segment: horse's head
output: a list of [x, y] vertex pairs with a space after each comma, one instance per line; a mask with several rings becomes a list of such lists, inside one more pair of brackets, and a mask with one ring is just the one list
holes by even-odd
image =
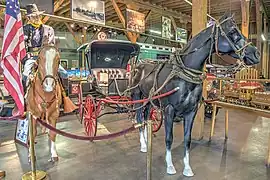
[[246, 39], [240, 31], [237, 26], [232, 16], [226, 14], [212, 27], [215, 27], [216, 33], [216, 49], [217, 53], [228, 54], [233, 57], [242, 60], [248, 65], [258, 64], [260, 61], [260, 53], [255, 46], [254, 46], [250, 43], [248, 43]]
[[56, 83], [57, 81], [57, 77], [58, 69], [60, 61], [60, 56], [58, 51], [55, 47], [51, 46], [44, 46], [41, 50], [39, 54], [38, 67], [38, 75], [41, 81], [43, 88], [44, 91], [47, 92], [52, 92], [55, 88]]

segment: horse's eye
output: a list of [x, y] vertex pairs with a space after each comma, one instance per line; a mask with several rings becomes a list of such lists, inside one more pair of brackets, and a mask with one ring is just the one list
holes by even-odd
[[233, 42], [235, 42], [235, 43], [239, 41], [240, 39], [241, 41], [241, 36], [239, 34], [237, 30], [234, 29], [230, 31], [229, 35]]

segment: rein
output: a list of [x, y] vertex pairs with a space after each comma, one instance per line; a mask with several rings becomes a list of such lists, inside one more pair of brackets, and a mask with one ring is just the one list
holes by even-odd
[[[39, 72], [38, 73], [38, 69], [35, 76], [35, 77], [32, 83], [34, 96], [37, 92], [37, 95], [41, 98], [43, 102], [42, 105], [43, 103], [42, 107], [45, 108], [48, 106], [46, 105], [50, 105], [56, 100], [54, 99], [55, 97], [57, 101], [58, 96], [57, 98], [57, 93], [56, 88], [52, 91], [54, 91], [54, 96], [53, 96], [51, 101], [46, 101], [45, 97], [44, 99], [45, 94], [44, 96], [44, 91], [42, 90], [43, 93], [42, 94], [38, 91], [36, 91], [36, 89], [35, 84], [37, 79], [36, 78], [38, 77], [40, 81], [41, 82], [42, 82], [41, 80], [41, 76]], [[41, 88], [42, 86], [42, 84], [44, 83], [40, 83]], [[55, 86], [55, 88], [57, 84], [57, 80]], [[43, 81], [45, 79], [44, 77]]]

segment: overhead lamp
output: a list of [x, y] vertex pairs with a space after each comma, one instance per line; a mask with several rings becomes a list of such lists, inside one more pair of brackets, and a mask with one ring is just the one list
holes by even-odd
[[149, 32], [157, 34], [160, 34], [161, 36], [161, 31], [151, 30], [150, 28]]
[[74, 28], [75, 25], [73, 24], [69, 25], [72, 27], [70, 28]]
[[187, 0], [183, 0], [186, 2], [191, 5], [192, 5], [192, 2], [191, 2]]
[[261, 34], [261, 37], [263, 41], [266, 41], [266, 39], [264, 35], [265, 34]]
[[88, 27], [85, 26], [84, 28], [86, 31]]

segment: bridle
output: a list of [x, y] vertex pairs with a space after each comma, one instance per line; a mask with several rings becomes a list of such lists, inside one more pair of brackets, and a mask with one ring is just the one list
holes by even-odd
[[218, 47], [219, 33], [220, 31], [220, 35], [224, 37], [226, 39], [236, 55], [238, 56], [240, 60], [238, 60], [236, 65], [226, 67], [235, 69], [232, 71], [236, 72], [239, 68], [243, 67], [246, 67], [246, 63], [245, 65], [243, 58], [245, 57], [245, 54], [247, 46], [251, 44], [251, 42], [247, 43], [246, 40], [243, 47], [237, 47], [236, 43], [240, 41], [240, 37], [238, 41], [234, 42], [230, 39], [228, 35], [233, 31], [235, 30], [237, 31], [233, 33], [238, 33], [239, 36], [242, 36], [241, 33], [237, 27], [236, 27], [227, 33], [223, 30], [222, 25], [223, 24], [227, 21], [232, 19], [232, 17], [228, 17], [230, 18], [227, 18], [221, 22], [217, 20], [215, 20], [215, 24], [213, 25], [211, 35], [203, 42], [196, 48], [191, 51], [186, 53], [182, 53], [178, 52], [175, 54], [176, 60], [180, 67], [192, 72], [199, 73], [199, 72], [204, 73], [201, 71], [196, 70], [186, 67], [184, 64], [182, 60], [182, 56], [186, 56], [196, 52], [206, 45], [206, 44], [210, 39], [211, 43], [208, 59], [208, 63], [215, 67], [210, 61], [213, 49], [215, 48], [215, 53], [224, 61], [225, 61], [221, 56], [221, 55], [218, 51]]
[[[237, 47], [236, 43], [240, 41], [240, 38], [238, 41], [234, 42], [232, 42], [232, 40], [227, 36], [233, 31], [237, 31], [233, 33], [238, 33], [239, 36], [242, 36], [240, 30], [236, 27], [230, 31], [226, 34], [223, 29], [221, 25], [227, 21], [232, 19], [232, 17], [228, 17], [230, 18], [227, 18], [221, 22], [220, 22], [217, 20], [215, 20], [215, 24], [213, 25], [212, 34], [213, 34], [215, 30], [215, 52], [224, 62], [224, 59], [223, 59], [218, 51], [218, 47], [219, 33], [220, 31], [220, 35], [224, 37], [228, 42], [236, 55], [238, 56], [240, 60], [237, 61], [237, 69], [234, 70], [236, 71], [243, 66], [246, 67], [246, 63], [245, 65], [243, 58], [244, 59], [247, 46], [248, 46], [252, 43], [250, 42], [246, 42], [245, 40], [245, 43], [243, 47]], [[211, 52], [213, 48], [213, 44], [212, 42], [210, 52], [211, 53]], [[210, 57], [208, 59], [210, 64], [213, 65], [210, 61]], [[211, 36], [211, 41], [213, 42], [213, 36]], [[209, 55], [210, 56], [211, 54], [210, 53]]]
[[58, 75], [56, 75], [57, 78], [56, 78], [52, 75], [47, 75], [42, 79], [41, 75], [38, 71], [38, 75], [40, 82], [41, 80], [41, 85], [43, 85], [44, 81], [48, 78], [50, 78], [54, 80], [55, 85], [56, 85], [58, 81], [57, 82], [58, 77]]

